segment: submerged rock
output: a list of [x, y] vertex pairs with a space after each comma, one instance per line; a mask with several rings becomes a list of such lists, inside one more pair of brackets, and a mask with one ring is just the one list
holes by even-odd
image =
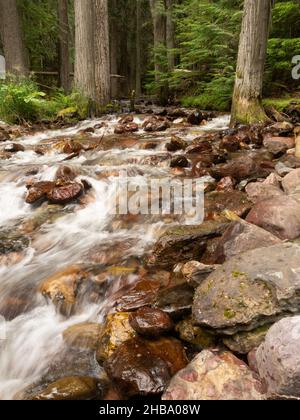
[[281, 239], [287, 239], [292, 240], [298, 238], [300, 235], [300, 203], [294, 198], [287, 196], [278, 196], [280, 197], [273, 198], [259, 202], [254, 206], [246, 218], [247, 222], [252, 223], [268, 231]]
[[99, 342], [102, 330], [102, 326], [100, 324], [92, 323], [83, 323], [81, 324], [77, 324], [72, 326], [68, 328], [63, 332], [63, 336], [65, 343], [72, 347], [92, 350], [96, 350], [98, 346], [98, 342]]
[[266, 336], [265, 341], [261, 344], [256, 353], [257, 368], [261, 377], [266, 383], [268, 388], [268, 392], [271, 397], [294, 398], [300, 398], [300, 315], [288, 318], [285, 318], [280, 321], [271, 327]]
[[50, 400], [54, 401], [61, 400], [93, 400], [100, 396], [100, 393], [98, 387], [98, 382], [96, 378], [86, 377], [66, 377], [59, 380], [51, 384], [37, 395], [35, 395], [31, 400]]
[[129, 322], [132, 328], [139, 334], [147, 337], [157, 337], [166, 333], [173, 329], [173, 323], [171, 319], [168, 314], [159, 309], [147, 307], [144, 307], [139, 309], [135, 312], [131, 314], [129, 318]]
[[193, 309], [194, 320], [198, 325], [213, 328], [225, 334], [233, 334], [240, 331], [248, 331], [273, 322], [289, 313], [295, 313], [300, 312], [300, 282], [298, 274], [300, 267], [300, 246], [292, 244], [279, 244], [265, 248], [249, 251], [231, 259], [214, 271], [198, 288], [195, 295]]
[[246, 364], [229, 352], [220, 352], [205, 350], [195, 357], [195, 359], [184, 369], [177, 374], [172, 380], [167, 390], [163, 396], [162, 400], [264, 400], [265, 398], [263, 386], [259, 378], [250, 370]]
[[115, 386], [122, 394], [128, 397], [143, 396], [152, 396], [159, 395], [163, 393], [171, 378], [174, 375], [187, 364], [187, 360], [184, 349], [181, 343], [175, 339], [171, 338], [164, 338], [154, 341], [150, 341], [139, 338], [134, 338], [121, 345], [104, 364], [105, 370]]

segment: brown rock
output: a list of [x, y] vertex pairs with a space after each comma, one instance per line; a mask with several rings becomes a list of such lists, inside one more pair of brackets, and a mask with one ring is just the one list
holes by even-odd
[[4, 149], [4, 151], [10, 153], [24, 152], [25, 151], [25, 147], [23, 145], [16, 143], [11, 143], [13, 144], [7, 145]]
[[246, 192], [248, 196], [249, 199], [254, 203], [260, 202], [260, 201], [277, 197], [284, 196], [284, 192], [278, 187], [273, 185], [267, 184], [260, 182], [254, 182], [256, 183], [251, 183], [246, 186]]
[[28, 192], [26, 198], [26, 203], [30, 204], [34, 204], [40, 201], [46, 200], [47, 198], [48, 193], [54, 188], [55, 184], [54, 182], [50, 182], [47, 181], [43, 182], [38, 182], [28, 186]]
[[157, 337], [166, 333], [173, 329], [173, 323], [171, 319], [168, 314], [159, 309], [152, 308], [148, 307], [144, 307], [139, 309], [135, 312], [131, 314], [129, 318], [129, 322], [132, 328], [139, 334], [144, 336], [153, 337]]
[[66, 204], [78, 198], [83, 192], [83, 188], [82, 184], [77, 183], [73, 182], [74, 183], [70, 183], [63, 185], [57, 185], [47, 193], [47, 197], [49, 201], [50, 202], [54, 204]]
[[68, 378], [63, 378], [51, 384], [45, 389], [40, 393], [32, 398], [32, 400], [50, 400], [54, 401], [61, 400], [92, 400], [96, 399], [99, 394], [98, 387], [98, 383], [97, 379], [89, 377], [66, 377]]
[[98, 347], [98, 342], [99, 342], [102, 330], [102, 326], [100, 324], [92, 323], [83, 323], [81, 324], [77, 324], [72, 326], [68, 328], [63, 332], [63, 336], [64, 340], [69, 346], [79, 348], [94, 350]]

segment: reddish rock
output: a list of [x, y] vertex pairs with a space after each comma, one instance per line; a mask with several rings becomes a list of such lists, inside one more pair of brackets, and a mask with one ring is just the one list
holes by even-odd
[[141, 335], [151, 337], [157, 337], [172, 330], [173, 326], [173, 323], [169, 315], [162, 311], [163, 310], [148, 307], [144, 307], [139, 309], [135, 312], [131, 314], [129, 318], [129, 322], [131, 326], [135, 331]]
[[124, 134], [136, 132], [139, 130], [139, 125], [132, 122], [131, 123], [123, 124], [118, 124], [115, 129], [115, 134]]
[[177, 374], [172, 380], [162, 399], [165, 400], [264, 400], [265, 397], [263, 385], [257, 375], [249, 369], [246, 364], [229, 352], [221, 352], [204, 350], [184, 369]]
[[235, 152], [239, 150], [240, 148], [240, 144], [241, 142], [239, 137], [234, 135], [227, 135], [221, 140], [220, 145], [220, 149], [223, 149], [229, 152]]
[[60, 166], [56, 173], [55, 178], [58, 181], [73, 182], [77, 175], [74, 172], [72, 168], [67, 166]]
[[236, 184], [235, 180], [231, 177], [230, 176], [228, 177], [222, 178], [217, 185], [216, 190], [216, 191], [220, 192], [225, 191], [230, 191], [234, 190], [235, 184]]
[[134, 120], [134, 116], [132, 115], [127, 115], [123, 116], [123, 117], [119, 119], [118, 124], [124, 125], [132, 123]]
[[153, 116], [152, 117], [148, 119], [143, 123], [143, 127], [144, 131], [149, 132], [157, 132], [166, 131], [169, 127], [170, 129], [170, 124], [167, 119], [163, 118], [164, 117]]
[[167, 143], [166, 146], [167, 151], [171, 152], [175, 152], [179, 150], [184, 150], [187, 148], [188, 144], [186, 141], [176, 136], [173, 136], [170, 142]]
[[47, 193], [47, 197], [50, 202], [54, 204], [66, 204], [78, 198], [83, 192], [83, 188], [82, 184], [76, 183], [71, 183], [64, 185], [60, 186], [56, 186]]
[[282, 181], [282, 185], [284, 189], [284, 191], [288, 194], [293, 194], [297, 192], [300, 192], [300, 169], [295, 169], [285, 176]]
[[284, 196], [284, 192], [278, 187], [273, 185], [267, 184], [260, 182], [254, 182], [256, 183], [251, 183], [246, 186], [246, 192], [248, 196], [249, 199], [254, 203], [256, 203], [260, 201], [277, 197]]
[[246, 194], [240, 191], [236, 190], [230, 191], [224, 191], [220, 192], [216, 191], [212, 192], [206, 194], [204, 203], [205, 207], [205, 220], [211, 220], [215, 219], [222, 214], [223, 211], [227, 210], [232, 212], [236, 214], [237, 216], [242, 217], [246, 215], [249, 212], [253, 205], [248, 199]]
[[194, 154], [209, 153], [213, 151], [212, 144], [208, 141], [205, 140], [201, 141], [194, 141], [192, 145], [191, 145], [186, 149], [186, 153], [192, 155]]
[[295, 139], [292, 137], [276, 137], [266, 136], [263, 143], [267, 150], [271, 152], [274, 156], [279, 156], [285, 153], [286, 153], [286, 151], [295, 147]]
[[238, 182], [251, 177], [259, 177], [264, 174], [268, 175], [268, 173], [260, 168], [260, 167], [251, 157], [247, 156], [243, 156], [232, 160], [228, 163], [223, 165], [217, 166], [210, 171], [212, 176], [216, 178], [216, 179], [220, 179], [229, 176], [237, 180]]
[[255, 205], [246, 218], [247, 221], [263, 228], [281, 239], [287, 239], [292, 240], [298, 238], [300, 235], [300, 205], [298, 201], [291, 197], [285, 196], [273, 198], [259, 202]]
[[67, 140], [67, 141], [63, 147], [62, 152], [65, 154], [79, 154], [83, 148], [83, 145], [80, 143], [71, 139], [69, 140]]
[[234, 221], [229, 225], [224, 234], [218, 243], [218, 245], [214, 254], [214, 264], [221, 264], [239, 254], [253, 249], [266, 247], [280, 243], [279, 239], [265, 230], [241, 220], [239, 221]]

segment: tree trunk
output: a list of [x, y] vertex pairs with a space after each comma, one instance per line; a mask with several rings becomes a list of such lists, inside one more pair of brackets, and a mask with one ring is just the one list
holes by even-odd
[[136, 93], [136, 98], [140, 98], [141, 94], [141, 22], [142, 18], [141, 7], [141, 0], [136, 0], [136, 67], [136, 89], [135, 87]]
[[110, 101], [111, 86], [110, 81], [110, 55], [109, 32], [108, 4], [107, 0], [94, 0], [94, 15], [95, 21], [94, 34], [95, 56], [95, 73], [96, 95], [96, 101], [101, 106], [107, 105]]
[[[117, 0], [110, 0], [109, 7], [110, 5], [110, 17], [109, 21], [110, 27], [110, 69], [111, 75], [118, 75], [119, 73], [118, 59], [119, 55], [119, 39], [120, 29], [118, 16], [118, 9]], [[120, 93], [119, 80], [117, 77], [111, 77], [111, 98], [115, 99], [119, 97]]]
[[267, 51], [267, 46], [271, 13], [271, 0], [245, 0], [243, 21], [239, 48], [238, 59], [234, 92], [233, 99], [231, 125], [238, 123], [243, 123], [248, 124], [266, 121], [268, 118], [265, 113], [262, 104], [262, 99], [263, 77]]
[[90, 0], [75, 0], [75, 79], [75, 88], [87, 98], [91, 100], [95, 100], [95, 82], [94, 37], [93, 23], [94, 15], [93, 8]]
[[29, 71], [28, 65], [29, 61], [28, 54], [25, 47], [22, 30], [21, 22], [17, 6], [17, 0], [0, 0], [1, 31], [2, 40], [6, 62], [6, 73], [11, 74], [27, 76]]
[[[168, 58], [163, 56], [166, 52], [166, 13], [164, 0], [150, 0], [150, 4], [154, 30], [154, 53], [155, 75], [156, 82], [159, 83], [161, 82], [161, 74], [165, 73], [167, 70], [165, 63]], [[162, 105], [166, 105], [168, 100], [168, 85], [165, 83], [160, 86], [159, 98]]]
[[167, 55], [168, 53], [168, 65], [169, 71], [170, 71], [174, 70], [175, 64], [175, 56], [174, 52], [175, 44], [175, 27], [173, 17], [173, 6], [174, 0], [165, 0], [166, 2], [166, 45], [168, 50]]
[[68, 7], [68, 0], [58, 0], [58, 9], [59, 31], [59, 60], [60, 68], [59, 75], [60, 85], [67, 94], [70, 90], [70, 70], [69, 47], [69, 30]]

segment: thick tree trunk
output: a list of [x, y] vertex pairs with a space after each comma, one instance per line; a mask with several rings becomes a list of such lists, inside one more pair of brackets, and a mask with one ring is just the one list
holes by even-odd
[[[161, 79], [161, 74], [167, 71], [164, 61], [167, 61], [167, 57], [164, 57], [164, 53], [166, 52], [166, 15], [165, 4], [164, 0], [150, 0], [150, 4], [154, 30], [154, 54], [155, 74], [156, 82], [160, 83]], [[166, 83], [160, 87], [160, 91], [159, 95], [161, 104], [166, 105], [168, 98], [168, 87]]]
[[11, 74], [27, 76], [29, 71], [28, 66], [29, 61], [23, 38], [22, 28], [16, 0], [0, 0], [1, 31], [2, 40], [6, 62], [6, 73]]
[[239, 48], [238, 59], [234, 92], [233, 99], [231, 125], [238, 123], [245, 123], [247, 124], [266, 121], [267, 117], [261, 103], [262, 97], [263, 79], [264, 69], [267, 51], [267, 45], [271, 13], [271, 0], [245, 0], [243, 21]]
[[69, 45], [69, 30], [68, 7], [68, 0], [58, 0], [58, 8], [59, 30], [59, 59], [60, 69], [59, 73], [60, 85], [67, 94], [70, 90], [70, 68]]
[[74, 4], [75, 6], [75, 88], [87, 98], [91, 100], [95, 100], [95, 80], [94, 37], [93, 20], [94, 22], [94, 12], [91, 0], [75, 0]]
[[[118, 16], [118, 9], [117, 0], [110, 0], [109, 6], [110, 8], [110, 17], [109, 21], [110, 27], [110, 69], [111, 75], [119, 75], [119, 70], [118, 59], [120, 51], [119, 44], [119, 40], [120, 30]], [[119, 97], [120, 92], [119, 83], [119, 79], [116, 77], [111, 77], [111, 98], [115, 99]]]
[[141, 95], [141, 22], [142, 18], [141, 7], [141, 0], [136, 0], [136, 86], [135, 88], [136, 92], [136, 96], [138, 99]]
[[165, 0], [166, 2], [166, 44], [168, 51], [168, 63], [169, 71], [173, 70], [175, 66], [175, 56], [174, 52], [175, 44], [175, 27], [173, 17], [173, 8], [174, 0]]
[[110, 101], [111, 86], [110, 81], [110, 55], [109, 32], [108, 4], [107, 0], [94, 0], [94, 15], [95, 21], [94, 34], [95, 56], [95, 73], [96, 95], [96, 101], [101, 106], [107, 105]]

